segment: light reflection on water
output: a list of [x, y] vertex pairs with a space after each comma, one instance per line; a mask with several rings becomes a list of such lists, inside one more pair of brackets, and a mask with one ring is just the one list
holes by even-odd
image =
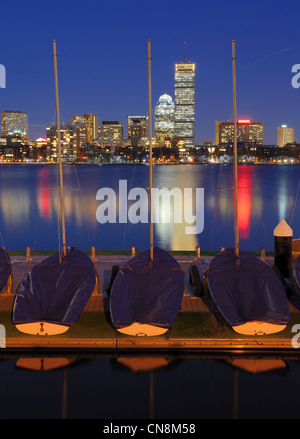
[[[149, 188], [149, 166], [123, 166], [92, 166], [64, 166], [64, 195], [68, 245], [75, 245], [84, 250], [88, 250], [92, 245], [101, 250], [129, 250], [133, 245], [138, 249], [149, 248], [149, 224], [137, 224], [98, 224], [96, 217], [96, 212], [100, 202], [96, 200], [96, 192], [102, 187], [109, 187], [115, 190], [118, 196], [119, 180], [127, 180], [128, 190], [135, 187]], [[57, 166], [41, 165], [6, 165], [0, 167], [0, 203], [1, 207], [0, 228], [4, 246], [9, 250], [21, 250], [29, 246], [37, 250], [53, 250], [59, 246], [58, 217], [59, 212], [57, 191], [58, 181]], [[209, 165], [182, 165], [178, 166], [154, 166], [154, 186], [160, 188], [165, 187], [169, 189], [176, 188], [204, 188], [204, 231], [197, 235], [190, 235], [185, 232], [186, 223], [173, 223], [171, 209], [171, 222], [155, 224], [155, 244], [169, 250], [194, 250], [197, 245], [203, 250], [219, 250], [221, 246], [234, 245], [233, 184], [233, 166]], [[300, 204], [296, 199], [299, 177], [298, 165], [270, 165], [250, 166], [240, 165], [238, 169], [239, 175], [239, 198], [238, 207], [241, 248], [245, 250], [258, 250], [264, 246], [268, 251], [273, 251], [273, 230], [283, 217], [294, 229], [294, 237], [300, 237], [299, 217], [300, 213]], [[162, 205], [162, 216], [167, 213], [168, 206]], [[181, 205], [175, 205], [175, 209], [182, 209]], [[117, 195], [117, 209], [119, 200]]]
[[157, 357], [150, 358], [153, 368], [141, 370], [141, 364], [146, 364], [140, 356], [125, 357], [106, 354], [103, 358], [74, 357], [53, 359], [45, 357], [42, 364], [39, 358], [10, 358], [0, 360], [0, 419], [74, 418], [85, 419], [205, 419], [216, 418], [298, 418], [298, 401], [299, 389], [297, 385], [300, 363], [292, 357], [261, 357], [221, 356], [216, 358], [191, 356], [187, 358]]

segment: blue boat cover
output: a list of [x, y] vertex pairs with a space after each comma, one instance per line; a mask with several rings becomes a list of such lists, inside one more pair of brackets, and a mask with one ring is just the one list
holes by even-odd
[[297, 291], [300, 291], [300, 257], [298, 256], [295, 261], [293, 267], [293, 278], [296, 284], [296, 287]]
[[290, 316], [288, 302], [284, 288], [276, 274], [271, 267], [253, 255], [240, 251], [237, 259], [234, 249], [228, 248], [216, 256], [210, 264], [207, 274], [208, 287], [211, 295], [217, 307], [228, 323], [232, 326], [240, 325], [250, 321], [261, 321], [274, 324], [286, 325], [290, 321]]
[[181, 305], [184, 291], [184, 272], [178, 263], [173, 257], [163, 250], [159, 248], [155, 248], [153, 252], [153, 266], [150, 265], [150, 251], [145, 251], [137, 255], [120, 268], [112, 286], [110, 301], [110, 308], [112, 321], [117, 330], [135, 323], [147, 324], [164, 328], [169, 328], [174, 321]]
[[1, 292], [7, 282], [8, 279], [11, 274], [12, 270], [11, 267], [10, 258], [6, 250], [1, 247], [0, 250], [0, 292]]
[[14, 324], [19, 324], [37, 322], [41, 321], [69, 326], [77, 320], [93, 291], [96, 280], [96, 273], [91, 259], [85, 254], [79, 250], [73, 247], [68, 250], [66, 255], [60, 262], [58, 253], [48, 257], [43, 261], [34, 267], [25, 277], [18, 287], [14, 303], [12, 320]]

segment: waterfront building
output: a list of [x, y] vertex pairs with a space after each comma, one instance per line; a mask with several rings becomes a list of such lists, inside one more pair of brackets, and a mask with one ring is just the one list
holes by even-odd
[[80, 123], [84, 124], [85, 123], [84, 116], [77, 115], [73, 115], [71, 118], [71, 121], [76, 124], [76, 123]]
[[184, 139], [187, 148], [194, 146], [195, 142], [194, 137], [195, 139], [195, 64], [188, 62], [175, 64], [175, 137], [178, 139]]
[[132, 147], [137, 147], [140, 140], [144, 137], [148, 137], [148, 116], [127, 116], [127, 135]]
[[277, 128], [277, 146], [282, 147], [289, 143], [293, 143], [294, 141], [294, 128], [290, 128], [286, 125], [282, 125], [282, 126]]
[[11, 162], [21, 162], [28, 161], [29, 157], [29, 145], [22, 139], [18, 136], [2, 136], [0, 139], [0, 161]]
[[92, 141], [98, 137], [98, 116], [91, 114], [84, 114], [84, 122], [86, 125], [86, 142], [88, 143], [92, 143]]
[[28, 113], [20, 111], [3, 111], [2, 114], [2, 136], [13, 136], [17, 135], [26, 140], [28, 140]]
[[157, 104], [155, 108], [155, 137], [157, 140], [159, 146], [164, 146], [165, 141], [166, 137], [171, 139], [174, 137], [175, 117], [175, 106], [172, 97], [165, 93], [159, 99]]
[[[263, 122], [252, 122], [248, 119], [239, 119], [237, 122], [237, 143], [248, 143], [263, 144], [264, 125]], [[234, 142], [234, 122], [226, 121], [216, 121], [216, 126], [215, 145], [223, 144], [232, 143]]]
[[93, 140], [97, 139], [98, 135], [98, 116], [91, 114], [86, 114], [82, 115], [73, 115], [70, 120], [75, 124], [78, 130], [78, 136], [77, 134], [78, 142], [78, 147], [82, 147], [86, 143], [92, 143]]
[[38, 162], [46, 161], [47, 157], [47, 138], [39, 138], [34, 141], [30, 142], [29, 147], [29, 158], [31, 161]]
[[75, 125], [76, 129], [76, 139], [78, 155], [80, 158], [82, 155], [83, 148], [86, 143], [87, 127], [86, 123], [84, 121], [84, 116], [80, 116], [76, 115], [77, 116], [72, 116], [71, 119], [72, 123]]
[[124, 138], [123, 129], [123, 124], [120, 124], [119, 121], [102, 121], [102, 124], [99, 124], [98, 129], [98, 136], [101, 140], [114, 141], [119, 141]]
[[[74, 160], [78, 157], [77, 142], [77, 132], [75, 124], [71, 123], [66, 123], [61, 125], [60, 130], [61, 147], [62, 159], [67, 160]], [[51, 125], [46, 127], [47, 135], [47, 157], [50, 162], [58, 162], [58, 144], [57, 125]]]

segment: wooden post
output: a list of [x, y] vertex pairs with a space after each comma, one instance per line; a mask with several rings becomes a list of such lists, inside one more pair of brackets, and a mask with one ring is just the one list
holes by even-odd
[[96, 247], [94, 246], [92, 247], [91, 248], [91, 258], [93, 262], [97, 262], [98, 260], [96, 257]]
[[197, 260], [200, 259], [200, 248], [198, 245], [196, 248], [197, 256]]
[[6, 293], [8, 294], [12, 294], [12, 275], [10, 275], [7, 281], [7, 288]]
[[280, 272], [283, 278], [290, 278], [292, 271], [292, 244], [293, 230], [289, 226], [283, 218], [274, 230], [274, 265]]
[[131, 247], [132, 257], [135, 257], [135, 253], [136, 255], [135, 251], [135, 247], [133, 246]]
[[99, 281], [97, 273], [96, 276], [96, 280], [94, 290], [93, 288], [92, 296], [98, 296], [99, 294]]
[[27, 246], [29, 247], [26, 247], [26, 262], [30, 262], [32, 261], [31, 254], [31, 247]]
[[263, 246], [261, 249], [261, 260], [265, 262], [265, 249]]

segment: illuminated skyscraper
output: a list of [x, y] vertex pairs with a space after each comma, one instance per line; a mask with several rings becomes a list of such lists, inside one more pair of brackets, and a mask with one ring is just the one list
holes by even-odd
[[98, 138], [98, 116], [91, 114], [84, 114], [84, 122], [86, 125], [86, 142], [88, 143], [92, 143], [93, 140]]
[[28, 113], [19, 111], [3, 111], [2, 114], [2, 136], [11, 136], [18, 135], [26, 140], [28, 137]]
[[128, 116], [127, 119], [127, 124], [128, 138], [131, 142], [131, 146], [135, 147], [138, 146], [138, 142], [144, 137], [148, 137], [148, 116]]
[[99, 124], [98, 129], [98, 137], [104, 140], [119, 140], [123, 139], [124, 135], [123, 134], [123, 125], [118, 122], [120, 121], [102, 121], [102, 124]]
[[[77, 136], [76, 127], [74, 123], [66, 123], [61, 125], [60, 130], [61, 148], [62, 158], [68, 160], [74, 160], [78, 157], [77, 144]], [[52, 162], [57, 162], [59, 154], [58, 151], [58, 140], [57, 125], [50, 125], [46, 127], [47, 133], [47, 152], [48, 160]]]
[[283, 147], [284, 146], [288, 143], [293, 143], [294, 141], [294, 129], [292, 128], [290, 128], [286, 125], [282, 125], [282, 126], [277, 128], [277, 144], [279, 147]]
[[78, 130], [78, 136], [80, 145], [87, 143], [92, 143], [93, 140], [98, 138], [98, 116], [91, 114], [84, 114], [83, 116], [79, 115], [73, 115], [71, 118], [72, 121], [76, 126]]
[[[263, 122], [252, 122], [248, 119], [239, 119], [237, 122], [237, 143], [248, 143], [263, 144], [264, 126]], [[234, 123], [229, 121], [216, 121], [216, 132], [215, 141], [216, 145], [222, 144], [233, 143], [234, 141]]]
[[195, 64], [188, 62], [175, 64], [175, 138], [180, 139], [184, 139], [186, 147], [193, 147], [195, 143], [194, 136], [195, 130], [194, 125], [195, 127]]
[[160, 98], [155, 108], [155, 137], [159, 145], [160, 146], [164, 146], [165, 138], [167, 137], [171, 139], [174, 137], [174, 122], [175, 110], [174, 103], [171, 97], [167, 94], [163, 94]]

